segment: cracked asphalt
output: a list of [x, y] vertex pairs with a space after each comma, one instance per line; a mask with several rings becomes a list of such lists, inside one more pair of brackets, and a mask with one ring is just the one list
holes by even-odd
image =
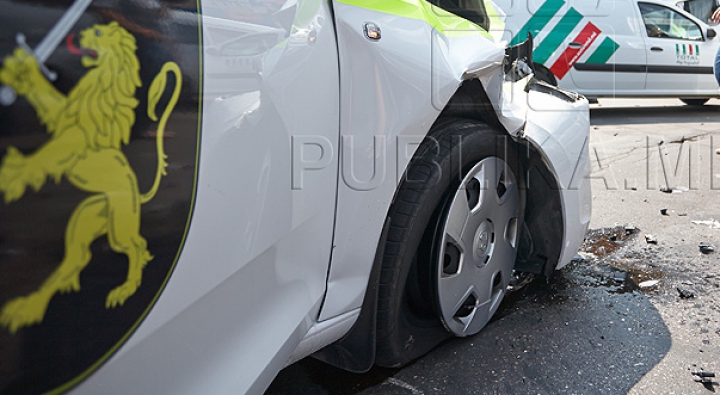
[[447, 341], [422, 358], [400, 370], [375, 368], [363, 375], [344, 372], [308, 357], [282, 371], [265, 394], [351, 395], [408, 394], [709, 394], [720, 391], [717, 377], [706, 384], [695, 382], [692, 371], [720, 372], [720, 100], [714, 99], [701, 107], [684, 106], [678, 99], [602, 99], [591, 107], [591, 159], [593, 163], [593, 216], [585, 244], [574, 262], [548, 281], [538, 279], [506, 298], [493, 321], [477, 336]]

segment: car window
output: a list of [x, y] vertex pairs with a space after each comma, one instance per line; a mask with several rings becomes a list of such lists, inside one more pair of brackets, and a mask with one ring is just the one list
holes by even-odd
[[644, 3], [639, 4], [648, 37], [679, 39], [698, 41], [702, 41], [703, 39], [701, 30], [699, 26], [691, 20], [674, 10], [670, 8], [654, 4]]
[[485, 7], [484, 0], [428, 0], [428, 2], [445, 10], [468, 20], [480, 26], [486, 30], [489, 30], [489, 19]]
[[682, 1], [677, 3], [677, 5], [687, 12], [696, 17], [702, 21], [710, 25], [717, 25], [717, 22], [713, 21], [712, 15], [716, 8], [716, 0], [694, 0], [690, 1]]

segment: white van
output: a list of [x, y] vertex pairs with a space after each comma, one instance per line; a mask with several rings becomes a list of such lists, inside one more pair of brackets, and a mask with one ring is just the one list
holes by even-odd
[[715, 30], [697, 18], [676, 6], [674, 2], [654, 0], [581, 1], [549, 0], [498, 0], [498, 4], [507, 16], [503, 38], [513, 45], [522, 41], [531, 33], [535, 44], [533, 55], [536, 73], [548, 82], [583, 94], [590, 98], [605, 97], [677, 97], [689, 104], [704, 104], [708, 98], [720, 96], [720, 90], [713, 74], [714, 57], [720, 43]]

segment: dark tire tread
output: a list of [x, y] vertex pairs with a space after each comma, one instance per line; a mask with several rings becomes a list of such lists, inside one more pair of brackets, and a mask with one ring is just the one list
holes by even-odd
[[451, 170], [454, 166], [451, 162], [459, 149], [463, 149], [463, 156], [468, 146], [494, 147], [501, 133], [489, 126], [474, 120], [448, 117], [438, 120], [431, 130], [429, 136], [421, 144], [408, 167], [404, 178], [388, 213], [390, 224], [380, 277], [377, 317], [377, 345], [376, 364], [388, 367], [402, 366], [422, 355], [450, 336], [436, 314], [434, 320], [423, 320], [412, 316], [404, 305], [404, 296], [406, 284], [417, 251], [428, 232], [433, 232], [439, 206], [448, 190], [437, 185], [451, 180], [442, 180], [442, 172]]

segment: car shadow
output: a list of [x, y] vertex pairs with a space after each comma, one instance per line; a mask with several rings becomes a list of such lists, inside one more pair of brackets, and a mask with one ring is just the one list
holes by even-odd
[[493, 321], [476, 336], [446, 342], [412, 364], [400, 369], [375, 368], [364, 374], [352, 374], [308, 358], [281, 371], [265, 395], [290, 394], [366, 395], [375, 394], [478, 394], [511, 393], [553, 394], [566, 393], [626, 393], [669, 352], [671, 336], [660, 315], [647, 296], [641, 293], [629, 277], [618, 278], [618, 269], [599, 261], [576, 263], [557, 273], [549, 282], [544, 279], [536, 279], [523, 289], [507, 296]]
[[666, 123], [689, 123], [716, 122], [720, 121], [720, 105], [713, 101], [708, 104], [701, 106], [682, 105], [678, 100], [678, 106], [646, 106], [624, 107], [615, 107], [591, 106], [590, 111], [590, 118], [591, 124], [596, 126], [609, 125], [663, 124]]

